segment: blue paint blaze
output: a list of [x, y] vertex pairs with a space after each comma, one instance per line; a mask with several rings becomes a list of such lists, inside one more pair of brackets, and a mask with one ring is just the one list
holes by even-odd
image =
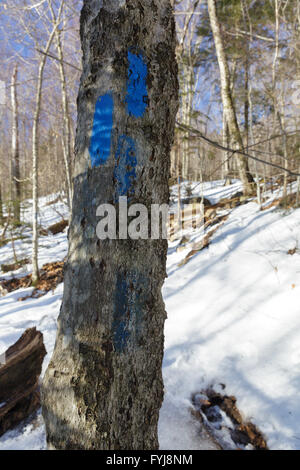
[[128, 288], [127, 284], [126, 279], [119, 274], [117, 278], [116, 288], [115, 307], [114, 317], [113, 324], [113, 340], [114, 346], [116, 351], [120, 353], [124, 351], [127, 345], [128, 340], [130, 336], [130, 332], [128, 330], [128, 325], [130, 318], [130, 300], [128, 297]]
[[137, 55], [128, 51], [129, 68], [128, 72], [127, 93], [126, 100], [127, 106], [127, 110], [128, 114], [137, 118], [142, 117], [147, 107], [148, 103], [148, 94], [146, 82], [148, 71], [147, 64], [146, 64], [142, 55]]
[[136, 173], [137, 159], [136, 151], [136, 147], [135, 143], [133, 139], [127, 136], [120, 136], [118, 142], [118, 146], [116, 156], [116, 164], [114, 172], [114, 178], [116, 182], [116, 200], [121, 196], [126, 196], [126, 194], [129, 199], [134, 194], [134, 183], [137, 177]]
[[98, 98], [95, 108], [94, 119], [89, 151], [91, 158], [92, 168], [97, 167], [106, 163], [110, 155], [111, 147], [111, 137], [113, 125], [113, 110], [114, 106], [113, 102], [113, 98], [111, 94], [106, 94]]

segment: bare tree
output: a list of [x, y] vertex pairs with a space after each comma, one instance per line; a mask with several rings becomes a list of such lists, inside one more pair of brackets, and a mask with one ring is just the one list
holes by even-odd
[[[223, 107], [233, 147], [242, 150], [243, 148], [243, 142], [238, 123], [230, 86], [230, 74], [224, 47], [220, 24], [217, 15], [216, 3], [215, 0], [208, 0], [208, 8], [211, 27], [214, 39], [220, 74], [221, 88], [221, 92]], [[245, 193], [250, 195], [253, 191], [253, 178], [250, 172], [247, 159], [240, 155], [239, 154], [238, 159], [239, 172]]]
[[[56, 46], [58, 54], [58, 63], [59, 69], [62, 98], [63, 118], [64, 129], [62, 137], [63, 154], [66, 174], [67, 186], [67, 195], [68, 205], [71, 211], [72, 197], [72, 185], [71, 162], [71, 152], [70, 119], [67, 89], [66, 77], [64, 65], [64, 58], [61, 37], [61, 33], [59, 29], [56, 29], [55, 35], [56, 41]], [[49, 6], [51, 13], [53, 21], [56, 22], [57, 20], [54, 10], [52, 6], [51, 1], [49, 1]]]
[[64, 0], [62, 0], [60, 4], [56, 21], [55, 20], [43, 54], [41, 57], [38, 72], [38, 76], [36, 94], [35, 108], [32, 133], [32, 184], [33, 212], [32, 221], [33, 229], [32, 262], [33, 269], [32, 278], [32, 282], [34, 283], [39, 279], [38, 256], [38, 161], [39, 139], [39, 135], [38, 131], [41, 108], [42, 89], [45, 65], [46, 65], [47, 55], [49, 51], [58, 27], [60, 23], [62, 10], [64, 4]]

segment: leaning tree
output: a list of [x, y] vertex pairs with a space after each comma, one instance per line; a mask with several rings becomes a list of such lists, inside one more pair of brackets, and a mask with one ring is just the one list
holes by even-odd
[[124, 228], [113, 237], [102, 240], [96, 237], [98, 206], [109, 203], [119, 213], [120, 202], [127, 196], [128, 204], [140, 203], [150, 209], [152, 204], [168, 203], [169, 158], [173, 135], [178, 98], [177, 67], [175, 57], [176, 32], [170, 0], [84, 0], [81, 16], [81, 37], [83, 52], [83, 70], [78, 99], [78, 118], [72, 219], [69, 234], [69, 252], [66, 264], [64, 296], [58, 323], [58, 331], [54, 353], [46, 373], [42, 389], [43, 411], [49, 448], [60, 449], [156, 449], [158, 445], [157, 427], [159, 411], [163, 400], [162, 362], [164, 341], [164, 324], [166, 316], [161, 290], [166, 274], [167, 241], [161, 235], [156, 239], [129, 239], [124, 234]]

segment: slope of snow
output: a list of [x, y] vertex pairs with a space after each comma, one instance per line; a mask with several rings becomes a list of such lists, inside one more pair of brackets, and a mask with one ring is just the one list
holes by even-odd
[[[159, 440], [162, 449], [210, 449], [214, 446], [200, 434], [200, 425], [193, 420], [189, 411], [191, 395], [213, 385], [217, 390], [220, 383], [226, 384], [225, 392], [236, 396], [238, 406], [246, 418], [257, 424], [265, 435], [270, 449], [300, 449], [300, 435], [298, 429], [300, 418], [300, 408], [298, 400], [300, 384], [300, 251], [291, 256], [287, 251], [299, 246], [300, 226], [300, 209], [286, 213], [272, 209], [260, 212], [256, 203], [252, 202], [233, 210], [225, 223], [215, 234], [209, 248], [198, 253], [185, 265], [179, 268], [178, 264], [190, 250], [176, 252], [176, 243], [170, 244], [168, 259], [168, 277], [163, 289], [168, 315], [163, 370], [166, 392], [159, 423]], [[56, 290], [39, 299], [29, 299], [24, 302], [17, 301], [31, 289], [22, 289], [0, 298], [0, 354], [18, 339], [26, 328], [36, 326], [43, 334], [48, 353], [43, 366], [43, 373], [50, 359], [55, 340], [56, 326], [64, 285], [60, 285]], [[40, 413], [34, 422], [7, 433], [0, 438], [0, 449], [46, 449], [45, 434]], [[65, 233], [56, 236], [42, 237], [41, 242], [41, 263], [60, 260], [66, 256], [67, 242]], [[214, 202], [240, 189], [239, 182], [226, 189], [218, 182], [204, 185], [203, 194]], [[60, 219], [56, 205], [48, 207], [41, 200], [43, 224], [45, 228]], [[12, 258], [11, 246], [0, 247], [0, 264]], [[30, 254], [30, 243], [27, 247], [20, 243], [16, 248]], [[67, 217], [66, 207], [60, 205], [58, 210]], [[200, 194], [199, 186], [194, 193]]]
[[192, 392], [198, 392], [211, 385], [226, 384], [226, 393], [238, 397], [237, 405], [246, 418], [253, 420], [267, 437], [269, 447], [275, 449], [300, 449], [300, 439], [298, 425], [300, 418], [299, 396], [300, 378], [300, 257], [298, 252], [292, 256], [287, 254], [288, 250], [299, 246], [300, 228], [300, 210], [294, 211], [288, 215], [272, 210], [259, 213], [256, 203], [250, 203], [234, 210], [227, 221], [216, 233], [210, 247], [192, 258], [188, 264], [178, 269], [177, 264], [187, 253], [170, 252], [168, 259], [168, 276], [163, 291], [169, 317], [166, 323], [166, 344], [164, 363], [164, 378], [167, 391], [172, 394], [173, 403], [176, 397], [179, 408], [190, 397]]
[[[215, 204], [222, 198], [228, 198], [232, 196], [238, 192], [242, 191], [242, 183], [238, 180], [233, 180], [231, 185], [224, 186], [224, 180], [215, 180], [217, 181], [205, 182], [184, 182], [180, 184], [181, 196], [183, 198], [188, 195], [187, 190], [191, 191], [191, 196], [203, 196], [210, 201], [211, 204]], [[178, 196], [178, 186], [176, 185], [171, 188], [170, 192], [171, 198], [171, 202], [177, 200]]]
[[[68, 243], [67, 245], [66, 229], [64, 233], [53, 236], [50, 232], [48, 236], [39, 237], [39, 267], [41, 268], [44, 264], [57, 261], [62, 261], [67, 254]], [[62, 218], [68, 219], [69, 215], [67, 205], [63, 202], [58, 202], [49, 206], [49, 202], [55, 201], [58, 195], [55, 194], [50, 197], [42, 197], [39, 201], [39, 214], [38, 221], [39, 225], [45, 229], [54, 224], [62, 220]], [[14, 247], [18, 260], [27, 258], [30, 259], [32, 250], [32, 231], [30, 225], [32, 221], [31, 209], [32, 207], [31, 201], [25, 201], [22, 211], [22, 219], [27, 225], [19, 233], [25, 238], [14, 241]], [[0, 248], [0, 264], [12, 264], [14, 261], [12, 241]], [[25, 275], [32, 272], [32, 265], [29, 264], [18, 270], [5, 275], [0, 273], [1, 279]], [[10, 239], [12, 235], [9, 233], [5, 236]], [[14, 233], [14, 239], [18, 236]]]

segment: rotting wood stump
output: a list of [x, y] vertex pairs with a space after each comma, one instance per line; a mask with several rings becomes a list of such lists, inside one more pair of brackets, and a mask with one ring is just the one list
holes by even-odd
[[43, 341], [43, 334], [34, 328], [26, 330], [19, 340], [12, 346], [0, 358], [0, 436], [17, 425], [40, 407], [39, 378], [41, 373], [43, 360], [46, 354], [46, 350]]

